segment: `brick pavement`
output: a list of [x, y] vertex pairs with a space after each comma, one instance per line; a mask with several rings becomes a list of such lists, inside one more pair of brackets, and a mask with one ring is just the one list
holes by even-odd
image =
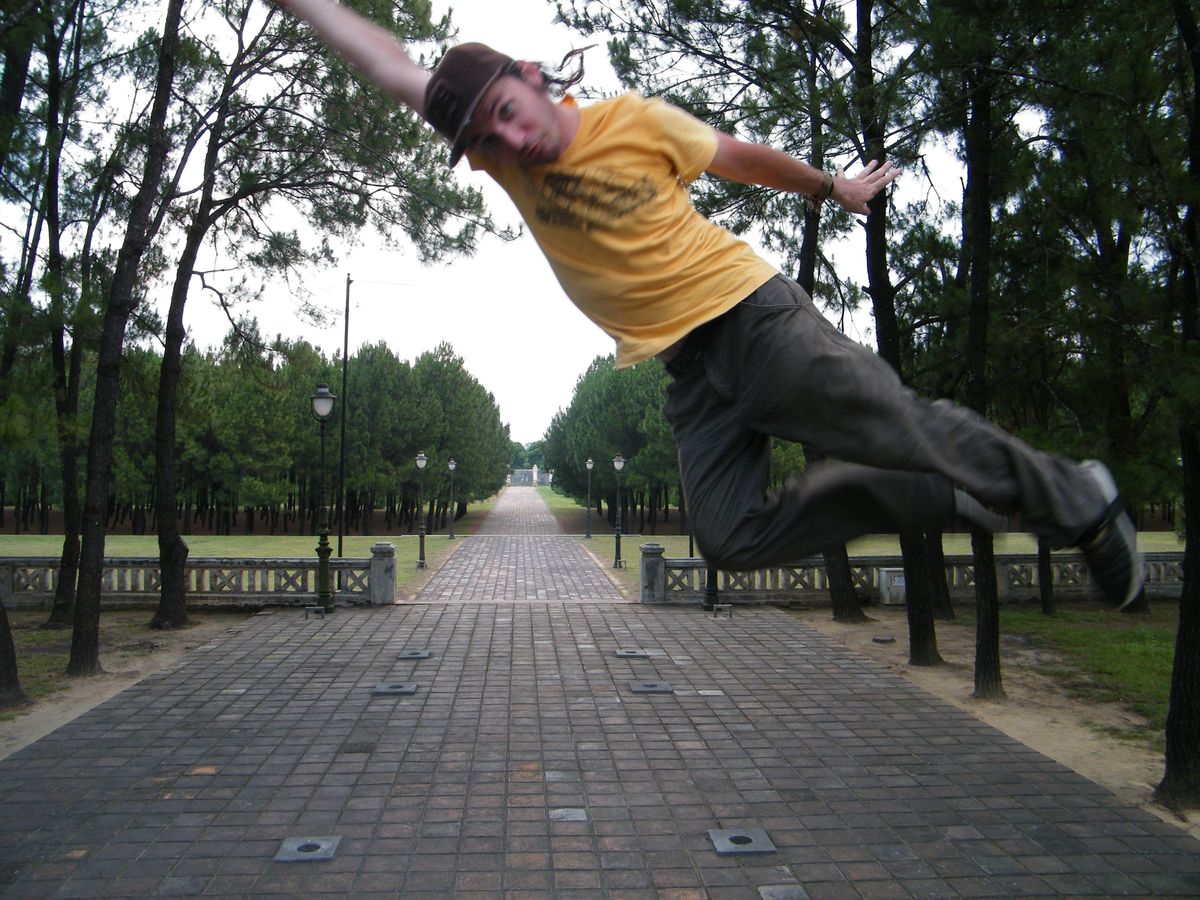
[[[592, 897], [1197, 896], [1200, 891], [1200, 844], [1149, 814], [1123, 805], [1099, 787], [771, 608], [739, 610], [733, 619], [715, 619], [699, 610], [602, 601], [449, 602], [422, 597], [406, 606], [340, 612], [326, 621], [279, 609], [259, 616], [0, 763], [0, 895], [9, 896], [237, 895], [241, 896]], [[715, 829], [764, 829], [776, 850], [759, 855], [719, 855], [707, 833]], [[274, 862], [284, 839], [340, 837], [329, 861]], [[415, 683], [413, 694], [381, 697], [373, 688]], [[634, 693], [649, 681], [670, 683], [674, 694]]]

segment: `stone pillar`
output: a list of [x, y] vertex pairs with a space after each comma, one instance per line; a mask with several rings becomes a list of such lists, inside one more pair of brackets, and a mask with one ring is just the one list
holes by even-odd
[[372, 555], [368, 577], [368, 605], [389, 605], [395, 602], [396, 573], [395, 546], [389, 542], [379, 542], [370, 547]]
[[665, 603], [667, 599], [666, 590], [666, 562], [664, 558], [664, 547], [657, 543], [642, 543], [639, 548], [641, 552], [640, 571], [640, 599], [642, 603]]

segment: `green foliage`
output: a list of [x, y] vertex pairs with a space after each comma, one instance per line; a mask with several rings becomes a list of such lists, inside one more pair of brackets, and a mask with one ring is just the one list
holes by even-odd
[[441, 344], [434, 350], [421, 355], [412, 368], [414, 409], [407, 419], [418, 432], [423, 443], [416, 449], [423, 449], [430, 460], [425, 477], [426, 489], [444, 500], [448, 500], [451, 477], [448, 463], [452, 457], [456, 464], [453, 476], [455, 500], [483, 499], [494, 493], [504, 484], [512, 445], [507, 424], [502, 423], [494, 398], [466, 369], [463, 361], [448, 344]]
[[[340, 393], [341, 359], [326, 359], [307, 342], [281, 343], [261, 355], [254, 323], [245, 321], [218, 352], [187, 351], [177, 413], [177, 474], [181, 503], [197, 513], [203, 507], [276, 509], [296, 515], [319, 475], [320, 429], [310, 413], [310, 397], [317, 383], [325, 382]], [[421, 356], [415, 365], [401, 360], [382, 343], [364, 346], [349, 360], [348, 398], [339, 398], [333, 419], [326, 427], [326, 461], [329, 497], [335, 496], [340, 414], [349, 407], [346, 488], [352, 492], [373, 495], [380, 502], [416, 489], [415, 455], [422, 449], [435, 461], [426, 474], [426, 489], [448, 493], [448, 457], [456, 457], [455, 497], [464, 503], [488, 498], [503, 484], [512, 444], [493, 396], [477, 382], [447, 344]], [[0, 478], [5, 480], [9, 505], [24, 487], [56, 506], [61, 503], [61, 484], [44, 357], [20, 359], [18, 373], [30, 395], [13, 394], [0, 411], [0, 424], [13, 439], [0, 443]], [[118, 507], [153, 504], [154, 402], [161, 358], [152, 350], [132, 346], [125, 355], [114, 456], [113, 500]]]
[[597, 357], [577, 382], [570, 408], [555, 415], [544, 441], [546, 465], [555, 471], [555, 486], [576, 497], [585, 497], [588, 483], [587, 459], [593, 459], [591, 479], [593, 498], [616, 493], [616, 477], [612, 461], [619, 452], [627, 461], [621, 477], [623, 488], [647, 488], [656, 483], [675, 483], [678, 477], [673, 443], [661, 411], [668, 375], [656, 359], [627, 369], [616, 370], [613, 356]]

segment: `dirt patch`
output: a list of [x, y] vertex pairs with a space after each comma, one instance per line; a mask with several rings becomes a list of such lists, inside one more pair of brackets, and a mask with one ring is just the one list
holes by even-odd
[[1038, 671], [1063, 666], [1063, 661], [1054, 654], [1011, 636], [1001, 641], [1003, 687], [1006, 695], [1002, 700], [973, 699], [974, 681], [975, 629], [971, 626], [942, 622], [937, 623], [938, 648], [947, 665], [934, 667], [909, 666], [907, 620], [904, 610], [873, 607], [867, 612], [872, 621], [854, 626], [833, 622], [828, 609], [793, 611], [805, 623], [859, 653], [877, 661], [913, 683], [1106, 788], [1127, 803], [1139, 806], [1200, 838], [1200, 813], [1191, 813], [1185, 822], [1152, 801], [1152, 793], [1163, 774], [1163, 754], [1140, 742], [1112, 737], [1113, 733], [1144, 725], [1136, 716], [1117, 704], [1085, 703], [1069, 695], [1063, 682]]

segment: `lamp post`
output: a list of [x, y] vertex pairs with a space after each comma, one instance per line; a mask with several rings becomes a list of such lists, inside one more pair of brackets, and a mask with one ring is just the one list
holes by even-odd
[[329, 542], [329, 524], [325, 493], [325, 424], [332, 416], [337, 397], [330, 392], [327, 383], [317, 384], [316, 390], [311, 398], [311, 412], [320, 425], [320, 461], [318, 543], [316, 550], [318, 557], [318, 582], [317, 586], [319, 603], [326, 613], [333, 613], [334, 603], [330, 583], [329, 559], [332, 551]]
[[[347, 433], [346, 422], [348, 410], [348, 363], [347, 359], [349, 326], [351, 276], [347, 272], [346, 279], [343, 351], [342, 360], [341, 383], [343, 406], [340, 422], [340, 437], [337, 509], [338, 536], [337, 543], [337, 554], [340, 559], [343, 555], [346, 513], [345, 504], [345, 470]], [[365, 514], [369, 516], [373, 513], [369, 511]]]
[[621, 472], [625, 464], [623, 456], [619, 452], [612, 461], [616, 473], [617, 489], [615, 528], [614, 536], [615, 540], [615, 554], [613, 568], [622, 568], [624, 564], [621, 558]]
[[451, 458], [448, 463], [448, 468], [450, 472], [450, 494], [448, 515], [449, 521], [449, 527], [448, 540], [455, 540], [454, 529], [454, 523], [456, 508], [454, 497], [454, 473], [457, 465], [455, 460]]
[[419, 493], [418, 506], [419, 528], [419, 554], [416, 568], [421, 569], [426, 568], [425, 545], [426, 532], [423, 502], [423, 475], [428, 459], [421, 450], [415, 459], [419, 472]]
[[586, 461], [587, 477], [587, 508], [585, 522], [585, 538], [591, 539], [592, 535], [590, 529], [591, 507], [590, 508], [591, 494], [591, 475], [594, 464], [593, 459], [589, 457]]

